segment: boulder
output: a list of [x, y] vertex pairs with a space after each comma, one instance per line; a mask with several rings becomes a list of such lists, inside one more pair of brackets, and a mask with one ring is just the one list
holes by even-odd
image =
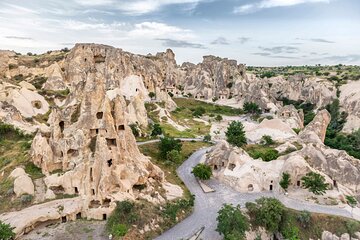
[[327, 110], [323, 110], [319, 112], [318, 112], [313, 120], [306, 126], [304, 130], [299, 133], [299, 136], [303, 141], [321, 144], [324, 142], [326, 133], [327, 127], [330, 122], [331, 118], [329, 113]]
[[27, 175], [26, 174], [24, 175], [18, 176], [14, 181], [14, 191], [17, 197], [18, 197], [24, 194], [34, 195], [34, 185], [31, 178]]

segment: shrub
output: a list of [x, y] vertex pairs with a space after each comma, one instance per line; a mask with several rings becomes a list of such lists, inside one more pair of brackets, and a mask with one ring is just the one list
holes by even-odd
[[277, 232], [279, 229], [285, 209], [282, 203], [278, 200], [274, 198], [265, 198], [263, 197], [257, 200], [256, 199], [257, 206], [256, 215], [255, 213], [256, 221], [257, 223], [263, 226], [268, 230], [272, 232]]
[[199, 163], [193, 168], [192, 172], [194, 175], [196, 177], [202, 180], [206, 180], [210, 179], [212, 175], [212, 171], [210, 166], [205, 164]]
[[120, 237], [125, 236], [128, 230], [127, 226], [124, 224], [116, 224], [116, 226], [115, 224], [111, 230], [112, 234], [117, 237]]
[[325, 183], [325, 178], [321, 175], [317, 173], [313, 172], [309, 172], [303, 177], [302, 178], [302, 185], [310, 191], [317, 195], [323, 195], [326, 191], [328, 189], [328, 185], [329, 184]]
[[281, 181], [279, 183], [282, 188], [286, 191], [287, 190], [290, 183], [290, 174], [286, 172], [283, 172]]
[[8, 224], [4, 223], [1, 221], [0, 222], [0, 234], [1, 240], [10, 240], [15, 238], [15, 233], [13, 231], [14, 228], [12, 227]]
[[261, 144], [267, 146], [274, 144], [274, 142], [271, 136], [267, 135], [266, 135], [262, 136], [262, 137], [260, 141]]
[[200, 106], [201, 107], [197, 107], [193, 112], [193, 116], [197, 117], [201, 117], [204, 113], [205, 114], [206, 111], [205, 108]]
[[225, 134], [226, 134], [227, 141], [231, 144], [236, 145], [234, 146], [240, 147], [246, 144], [246, 139], [245, 135], [244, 128], [241, 122], [237, 121], [234, 121], [230, 123]]
[[149, 96], [151, 99], [155, 98], [156, 94], [154, 92], [150, 92], [149, 95]]
[[215, 118], [216, 121], [219, 122], [223, 120], [223, 117], [221, 115], [217, 115]]
[[244, 109], [245, 113], [256, 114], [260, 114], [261, 112], [261, 110], [257, 104], [253, 102], [245, 102], [243, 107], [243, 111]]
[[354, 207], [356, 206], [357, 202], [356, 198], [352, 196], [348, 195], [346, 195], [346, 200], [349, 206]]
[[245, 231], [247, 231], [249, 227], [249, 224], [247, 219], [242, 213], [240, 209], [240, 206], [234, 207], [233, 206], [228, 204], [224, 204], [223, 206], [218, 212], [217, 220], [218, 222], [216, 230], [217, 231], [221, 234], [223, 234], [225, 240], [236, 239], [240, 240], [245, 238]]
[[259, 147], [253, 146], [255, 147], [250, 147], [247, 151], [252, 158], [256, 159], [260, 158], [264, 161], [268, 162], [277, 159], [279, 156], [279, 152], [275, 149], [268, 147]]
[[167, 155], [167, 153], [173, 150], [178, 150], [176, 151], [181, 152], [182, 146], [181, 141], [177, 139], [166, 137], [164, 137], [160, 139], [159, 147], [160, 155], [161, 158], [166, 159]]
[[178, 150], [172, 150], [168, 152], [166, 158], [169, 161], [175, 163], [181, 163], [183, 159], [182, 156]]
[[140, 136], [140, 132], [138, 127], [137, 124], [131, 124], [129, 125], [131, 129], [133, 134], [135, 137], [139, 137]]
[[302, 211], [301, 211], [297, 217], [298, 222], [300, 223], [303, 228], [308, 228], [310, 226], [311, 220], [311, 213], [305, 210], [304, 210]]
[[208, 134], [204, 136], [203, 141], [206, 142], [210, 142], [211, 140], [211, 136], [212, 135]]
[[151, 131], [151, 136], [157, 136], [162, 134], [163, 132], [161, 127], [160, 124], [156, 123], [153, 125], [152, 133]]

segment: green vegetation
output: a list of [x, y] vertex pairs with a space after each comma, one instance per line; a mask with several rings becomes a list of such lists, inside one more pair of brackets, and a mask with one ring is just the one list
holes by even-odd
[[351, 207], [355, 207], [357, 203], [357, 201], [355, 197], [348, 195], [346, 196], [346, 200], [349, 206], [350, 205]]
[[164, 132], [163, 131], [160, 124], [156, 123], [152, 126], [152, 129], [151, 136], [155, 137], [156, 136], [160, 135]]
[[160, 139], [159, 149], [160, 153], [160, 157], [164, 159], [167, 157], [168, 152], [172, 151], [173, 150], [180, 152], [182, 148], [182, 145], [180, 140], [172, 138], [165, 137]]
[[134, 124], [130, 124], [129, 127], [131, 128], [132, 132], [135, 137], [139, 137], [140, 135], [140, 131], [138, 125], [133, 123]]
[[177, 150], [174, 149], [168, 152], [167, 153], [166, 158], [168, 162], [168, 164], [175, 163], [181, 163], [183, 160], [181, 153]]
[[261, 144], [266, 146], [273, 145], [275, 143], [271, 136], [267, 135], [266, 135], [262, 136], [262, 137], [260, 141]]
[[32, 81], [31, 80], [31, 84], [37, 89], [40, 90], [45, 82], [47, 81], [47, 78], [42, 76], [36, 75]]
[[182, 163], [185, 160], [194, 152], [200, 148], [210, 146], [210, 143], [200, 142], [181, 142], [182, 147], [180, 152], [182, 161], [180, 162], [173, 162], [172, 161], [170, 165], [166, 160], [166, 158], [161, 157], [159, 148], [160, 142], [151, 143], [138, 146], [140, 150], [145, 156], [150, 156], [153, 162], [157, 165], [163, 170], [165, 174], [165, 178], [171, 183], [176, 184], [183, 187], [188, 196], [190, 195], [180, 178], [177, 175], [176, 170]]
[[215, 121], [219, 122], [223, 120], [223, 117], [221, 115], [217, 115], [215, 118]]
[[280, 228], [281, 223], [285, 208], [282, 203], [278, 200], [274, 198], [266, 198], [262, 197], [262, 198], [256, 200], [256, 204], [252, 203], [247, 203], [246, 206], [249, 211], [250, 215], [253, 215], [257, 224], [263, 226], [269, 231], [276, 233]]
[[268, 162], [276, 159], [280, 156], [278, 151], [272, 147], [270, 146], [259, 145], [253, 144], [255, 145], [247, 145], [242, 148], [253, 158], [256, 159], [262, 158], [261, 159], [264, 161]]
[[331, 116], [331, 120], [326, 133], [325, 144], [332, 148], [344, 150], [350, 155], [356, 158], [360, 159], [360, 129], [350, 134], [346, 134], [341, 132], [342, 129], [346, 121], [347, 115], [344, 111], [340, 113], [340, 107], [339, 100], [335, 99], [332, 103], [327, 106], [326, 108], [329, 112]]
[[154, 92], [150, 92], [149, 95], [150, 98], [152, 99], [156, 97], [156, 94]]
[[243, 109], [245, 113], [254, 114], [261, 114], [261, 110], [257, 104], [253, 102], [245, 102], [243, 108]]
[[[234, 116], [242, 114], [244, 112], [240, 109], [234, 108], [226, 106], [221, 106], [196, 100], [195, 99], [185, 98], [175, 98], [172, 100], [174, 100], [178, 107], [179, 112], [180, 111], [184, 111], [189, 110], [192, 112], [199, 107], [201, 107], [206, 110], [204, 111], [208, 114], [232, 116]], [[191, 106], [190, 108], [188, 107]]]
[[71, 123], [76, 123], [78, 120], [80, 116], [81, 106], [82, 105], [78, 104], [75, 109], [75, 110], [71, 115]]
[[0, 222], [0, 234], [1, 240], [10, 240], [15, 238], [15, 233], [13, 232], [13, 228], [8, 224], [6, 224], [1, 221]]
[[30, 162], [28, 162], [27, 164], [26, 162], [25, 168], [25, 172], [30, 175], [31, 178], [33, 179], [37, 179], [42, 177], [45, 175], [42, 172], [41, 168], [37, 167], [34, 163]]
[[229, 124], [229, 125], [226, 132], [225, 133], [227, 140], [229, 143], [235, 145], [235, 146], [240, 147], [246, 144], [246, 140], [244, 128], [241, 122], [239, 121], [234, 121]]
[[233, 206], [228, 204], [224, 204], [223, 206], [218, 212], [217, 220], [218, 222], [216, 231], [223, 235], [225, 240], [239, 240], [244, 239], [245, 235], [245, 231], [249, 230], [249, 226], [248, 219], [242, 214], [239, 204], [237, 207], [233, 207]]
[[195, 109], [192, 114], [193, 114], [194, 117], [199, 117], [203, 116], [206, 112], [205, 108], [201, 106], [200, 106], [196, 108]]
[[204, 136], [203, 141], [206, 142], [210, 142], [211, 140], [211, 136], [212, 135], [208, 134]]
[[329, 184], [325, 183], [325, 178], [321, 175], [317, 173], [313, 172], [309, 172], [304, 176], [302, 178], [302, 185], [306, 188], [311, 192], [317, 195], [321, 195], [325, 193], [328, 188]]
[[284, 105], [295, 105], [293, 106], [297, 109], [302, 109], [304, 114], [304, 124], [305, 126], [311, 122], [314, 118], [316, 114], [315, 113], [314, 111], [315, 105], [310, 103], [306, 103], [302, 101], [295, 101], [285, 98], [278, 99], [283, 102]]
[[286, 191], [287, 190], [289, 186], [291, 181], [290, 176], [290, 174], [286, 172], [284, 172], [283, 171], [282, 178], [279, 183], [282, 188]]
[[248, 202], [246, 205], [250, 218], [251, 227], [256, 227], [261, 226], [275, 233], [280, 232], [285, 239], [293, 240], [308, 239], [321, 239], [322, 231], [329, 231], [339, 236], [345, 233], [349, 233], [353, 238], [355, 232], [360, 230], [360, 226], [359, 222], [354, 221], [351, 219], [330, 215], [311, 213], [307, 211], [297, 211], [285, 208], [278, 200], [271, 198], [262, 198], [253, 203]]
[[212, 170], [210, 166], [205, 164], [199, 163], [193, 168], [192, 172], [196, 178], [199, 178], [201, 180], [207, 180], [211, 178], [212, 174]]

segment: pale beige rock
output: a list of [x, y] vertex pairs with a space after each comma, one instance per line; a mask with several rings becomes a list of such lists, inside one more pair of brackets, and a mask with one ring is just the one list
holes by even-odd
[[22, 80], [19, 84], [20, 87], [25, 88], [32, 91], [35, 91], [36, 89], [33, 85], [27, 82], [23, 81]]
[[14, 191], [17, 197], [18, 197], [24, 194], [34, 195], [34, 185], [31, 178], [30, 177], [26, 175], [24, 175], [17, 177], [14, 181]]
[[58, 91], [65, 90], [68, 88], [67, 87], [65, 83], [62, 70], [58, 63], [55, 63], [46, 68], [45, 73], [45, 74], [47, 77], [47, 81], [44, 83], [43, 88], [49, 90]]
[[319, 112], [318, 112], [313, 120], [306, 126], [304, 130], [299, 133], [299, 137], [305, 141], [306, 142], [320, 143], [320, 144], [324, 142], [327, 127], [330, 122], [331, 118], [330, 115], [327, 110], [323, 110]]
[[17, 168], [16, 168], [10, 173], [9, 177], [15, 179], [18, 177], [23, 176], [21, 175], [26, 175], [26, 173], [24, 169], [19, 167]]
[[166, 182], [162, 185], [166, 192], [166, 196], [168, 200], [173, 200], [177, 198], [179, 198], [183, 196], [183, 191], [181, 187], [167, 182]]

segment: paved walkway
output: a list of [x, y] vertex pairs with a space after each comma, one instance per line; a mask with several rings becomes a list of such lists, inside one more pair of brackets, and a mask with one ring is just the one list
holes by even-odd
[[[178, 168], [177, 173], [191, 192], [191, 193], [195, 195], [195, 205], [193, 213], [187, 218], [155, 239], [158, 240], [169, 240], [188, 239], [203, 227], [205, 227], [204, 231], [200, 234], [200, 239], [215, 240], [219, 240], [223, 238], [215, 231], [217, 223], [216, 219], [218, 211], [224, 203], [231, 203], [235, 205], [240, 204], [243, 208], [246, 202], [252, 202], [261, 197], [274, 197], [279, 199], [286, 207], [298, 210], [307, 210], [311, 212], [322, 213], [342, 216], [347, 217], [352, 217], [351, 211], [351, 207], [343, 208], [329, 206], [325, 206], [314, 204], [307, 202], [288, 198], [283, 195], [276, 194], [272, 192], [252, 193], [241, 193], [236, 191], [214, 179], [208, 181], [206, 184], [217, 191], [216, 192], [208, 193], [204, 193], [195, 178], [191, 172], [192, 168], [197, 164], [209, 148], [204, 149], [200, 149], [192, 155]], [[360, 221], [360, 214], [353, 217], [356, 219]]]

